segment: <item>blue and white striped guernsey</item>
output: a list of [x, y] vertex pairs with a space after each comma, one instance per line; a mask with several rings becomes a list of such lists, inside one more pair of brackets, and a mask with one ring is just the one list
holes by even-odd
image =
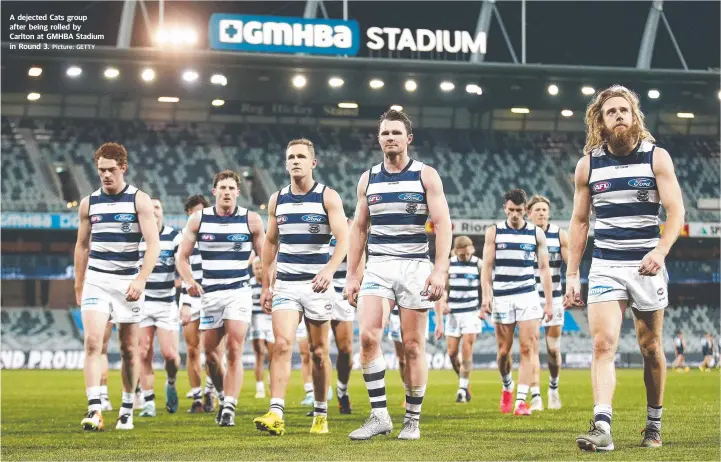
[[591, 152], [589, 182], [592, 199], [593, 210], [595, 215], [593, 264], [604, 266], [637, 266], [648, 252], [654, 249], [660, 237], [660, 199], [652, 166], [655, 145], [644, 140], [629, 156], [614, 156], [601, 147]]
[[90, 279], [103, 280], [108, 278], [123, 279], [133, 279], [139, 270], [139, 244], [142, 237], [135, 204], [136, 196], [138, 189], [131, 185], [127, 185], [122, 191], [115, 195], [107, 195], [101, 188], [92, 193], [89, 197], [89, 217], [91, 225], [91, 235], [87, 277]]
[[[178, 230], [164, 225], [160, 233], [160, 253], [155, 266], [146, 283], [145, 290], [145, 301], [173, 303], [175, 300], [176, 290], [174, 285], [176, 276], [176, 255], [182, 236]], [[147, 243], [143, 240], [139, 246], [141, 261], [141, 266], [147, 247]]]
[[461, 313], [475, 311], [480, 309], [479, 297], [480, 273], [478, 268], [479, 258], [474, 255], [467, 261], [460, 261], [456, 255], [450, 259], [448, 290], [448, 305], [451, 313]]
[[[346, 283], [347, 269], [347, 256], [339, 266], [333, 277], [333, 285], [335, 289], [336, 293], [342, 293], [344, 287]], [[329, 249], [329, 259], [333, 256], [337, 243], [335, 236], [331, 236], [331, 239]]]
[[230, 216], [221, 216], [216, 213], [215, 207], [203, 208], [197, 240], [202, 260], [202, 286], [205, 293], [237, 289], [248, 286], [249, 279], [248, 262], [252, 247], [252, 237], [248, 224], [248, 210], [238, 206]]
[[[561, 268], [563, 262], [561, 252], [560, 233], [560, 229], [557, 225], [549, 224], [548, 228], [545, 232], [546, 242], [549, 258], [549, 265], [551, 273], [553, 291], [551, 295], [555, 304], [562, 299]], [[543, 305], [545, 302], [545, 293], [541, 281], [537, 262], [536, 264], [535, 274], [537, 289]]]
[[264, 313], [260, 304], [260, 298], [262, 290], [262, 285], [253, 275], [250, 279], [249, 283], [251, 288], [252, 294], [252, 315], [260, 314]]
[[536, 236], [536, 226], [528, 222], [520, 229], [511, 228], [505, 221], [497, 224], [495, 241], [496, 249], [493, 280], [493, 297], [511, 296], [536, 291], [535, 276], [536, 254], [537, 243]]
[[278, 193], [275, 212], [280, 238], [280, 243], [277, 261], [277, 281], [311, 281], [317, 274], [329, 262], [329, 245], [331, 234], [328, 216], [323, 200], [323, 194], [325, 186], [316, 182], [309, 192], [304, 195], [295, 195], [291, 192], [290, 185], [283, 188]]
[[[194, 246], [191, 254], [189, 257], [189, 262], [191, 267], [192, 277], [195, 281], [202, 285], [202, 278], [203, 274], [202, 265], [202, 260], [199, 248], [197, 241]], [[187, 295], [187, 284], [183, 281], [181, 284], [182, 295]], [[185, 227], [180, 234], [184, 235], [185, 231]]]
[[397, 258], [423, 260], [429, 260], [429, 246], [425, 226], [428, 216], [428, 209], [425, 188], [420, 177], [424, 163], [410, 159], [407, 165], [400, 173], [387, 173], [383, 163], [371, 167], [366, 195], [371, 222], [367, 245], [368, 257], [369, 261], [385, 258]]

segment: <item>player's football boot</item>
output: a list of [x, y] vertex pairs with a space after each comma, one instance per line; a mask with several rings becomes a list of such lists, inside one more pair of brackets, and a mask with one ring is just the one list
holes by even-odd
[[406, 419], [402, 428], [399, 434], [398, 439], [405, 440], [416, 440], [420, 439], [419, 421], [415, 419]]
[[314, 417], [313, 422], [310, 431], [311, 434], [325, 434], [329, 433], [328, 428], [327, 417], [319, 415]]
[[513, 412], [513, 395], [512, 391], [502, 391], [502, 394], [500, 402], [500, 411], [505, 414]]
[[223, 412], [221, 416], [219, 425], [222, 427], [228, 427], [235, 426], [235, 417], [234, 413], [229, 411], [230, 412]]
[[172, 414], [177, 412], [179, 405], [179, 400], [176, 388], [170, 386], [166, 384], [165, 390], [166, 394], [166, 408], [167, 412]]
[[104, 411], [112, 411], [113, 409], [112, 405], [110, 401], [107, 397], [101, 397], [101, 410]]
[[644, 436], [640, 446], [645, 447], [653, 448], [662, 446], [662, 443], [660, 431], [659, 431], [647, 426], [642, 432]]
[[138, 417], [156, 417], [156, 408], [153, 402], [146, 402], [142, 410], [138, 415], [140, 416]]
[[579, 435], [576, 439], [576, 443], [579, 448], [584, 451], [596, 452], [597, 451], [610, 451], [614, 450], [614, 444], [611, 435], [595, 425], [594, 421], [590, 421], [591, 426], [587, 434]]
[[530, 411], [534, 412], [538, 411], [542, 411], [544, 410], [542, 398], [539, 396], [535, 396], [537, 397], [532, 398], [530, 404]]
[[213, 394], [209, 392], [204, 394], [203, 403], [203, 408], [204, 412], [208, 413], [212, 413], [215, 409], [215, 398]]
[[133, 422], [133, 418], [132, 414], [123, 414], [118, 417], [116, 425], [116, 430], [132, 430], [134, 427]]
[[457, 393], [456, 394], [456, 403], [465, 403], [467, 402], [465, 389], [458, 389]]
[[301, 402], [300, 404], [303, 406], [313, 406], [315, 400], [313, 392], [312, 391], [307, 393], [306, 394], [304, 398]]
[[393, 425], [389, 415], [381, 416], [375, 413], [371, 413], [362, 426], [349, 434], [349, 438], [352, 440], [368, 440], [377, 435], [388, 435], [393, 429]]
[[341, 397], [338, 397], [338, 406], [340, 414], [350, 414], [352, 413], [351, 402], [348, 394], [345, 395]]
[[548, 409], [560, 409], [562, 408], [562, 404], [558, 390], [549, 390], [548, 395]]
[[530, 416], [531, 414], [531, 410], [525, 402], [521, 402], [515, 409], [514, 411], [514, 415], [517, 416]]
[[191, 406], [188, 410], [187, 412], [190, 413], [202, 413], [204, 412], [203, 405], [202, 401], [198, 400], [193, 402]]
[[100, 411], [94, 411], [89, 411], [86, 415], [81, 421], [81, 423], [83, 430], [90, 431], [100, 431], [104, 429], [104, 420]]
[[258, 430], [267, 432], [272, 435], [279, 436], [283, 435], [285, 433], [284, 422], [276, 413], [270, 411], [264, 415], [260, 417], [255, 418], [253, 421], [256, 426]]

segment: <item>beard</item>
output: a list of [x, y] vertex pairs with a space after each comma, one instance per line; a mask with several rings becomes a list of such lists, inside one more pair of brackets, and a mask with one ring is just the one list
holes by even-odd
[[633, 124], [632, 126], [624, 130], [615, 131], [615, 128], [610, 130], [606, 128], [604, 130], [604, 137], [610, 150], [614, 153], [619, 154], [624, 154], [633, 150], [639, 139], [641, 133], [641, 129], [637, 124]]

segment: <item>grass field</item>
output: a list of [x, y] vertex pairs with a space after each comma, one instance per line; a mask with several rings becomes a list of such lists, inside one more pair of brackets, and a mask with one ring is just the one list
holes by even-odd
[[[402, 385], [395, 370], [387, 374], [390, 410], [395, 426], [393, 437], [379, 437], [369, 442], [351, 442], [346, 435], [361, 424], [369, 411], [367, 396], [359, 373], [354, 371], [351, 379], [352, 415], [339, 416], [335, 397], [329, 405], [330, 435], [312, 436], [308, 434], [311, 419], [305, 416], [308, 408], [298, 406], [303, 394], [298, 371], [294, 373], [286, 403], [286, 435], [282, 437], [267, 436], [255, 430], [252, 419], [266, 412], [268, 400], [254, 400], [254, 380], [248, 371], [237, 409], [236, 428], [219, 428], [214, 423], [214, 414], [189, 415], [185, 412], [190, 403], [183, 398], [180, 411], [173, 416], [164, 412], [163, 374], [157, 374], [158, 417], [150, 420], [135, 417], [135, 431], [125, 432], [113, 430], [117, 411], [105, 413], [107, 429], [101, 433], [83, 433], [79, 423], [86, 409], [82, 371], [3, 371], [2, 376], [2, 459], [7, 460], [412, 460], [669, 460], [720, 460], [719, 372], [703, 373], [696, 370], [683, 374], [669, 372], [663, 421], [663, 449], [637, 448], [645, 422], [645, 395], [641, 370], [619, 370], [614, 408], [613, 431], [616, 451], [608, 454], [588, 454], [577, 451], [574, 441], [576, 435], [586, 431], [591, 417], [592, 396], [589, 370], [562, 371], [560, 388], [564, 406], [563, 410], [535, 413], [530, 417], [502, 416], [498, 410], [500, 387], [497, 372], [475, 371], [472, 380], [473, 401], [464, 405], [454, 403], [457, 380], [453, 371], [432, 371], [421, 422], [422, 440], [415, 442], [398, 441], [396, 437], [402, 423]], [[120, 403], [120, 376], [114, 371], [110, 380], [112, 402], [116, 409]], [[185, 371], [180, 376], [180, 392], [187, 392]], [[541, 380], [547, 384], [547, 371]]]

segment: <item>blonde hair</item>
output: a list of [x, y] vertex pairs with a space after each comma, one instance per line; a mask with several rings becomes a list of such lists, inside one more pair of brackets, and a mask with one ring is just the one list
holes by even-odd
[[457, 236], [454, 240], [453, 250], [460, 249], [474, 245], [470, 237], [463, 235], [460, 236]]
[[303, 138], [298, 138], [300, 139], [294, 139], [289, 142], [286, 149], [287, 149], [295, 145], [302, 145], [307, 147], [309, 152], [312, 157], [315, 157], [314, 145], [313, 142], [307, 139]]
[[640, 108], [639, 98], [634, 92], [623, 86], [619, 85], [615, 85], [597, 93], [592, 102], [588, 105], [585, 118], [586, 132], [586, 143], [584, 147], [584, 153], [587, 154], [600, 147], [604, 144], [604, 131], [605, 127], [603, 119], [602, 107], [608, 99], [615, 97], [621, 97], [625, 99], [631, 107], [633, 118], [633, 123], [637, 124], [640, 130], [639, 138], [636, 142], [643, 140], [654, 142], [655, 140], [646, 127], [644, 121], [644, 116]]
[[529, 211], [530, 211], [535, 204], [542, 202], [548, 205], [549, 209], [551, 208], [551, 204], [549, 199], [544, 196], [540, 195], [535, 195], [531, 197], [531, 198], [528, 202], [527, 207]]

